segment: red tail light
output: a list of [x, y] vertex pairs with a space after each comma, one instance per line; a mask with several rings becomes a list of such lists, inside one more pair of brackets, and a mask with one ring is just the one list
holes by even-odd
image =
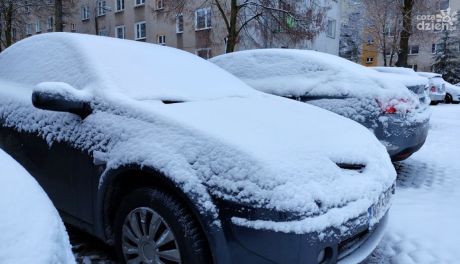
[[387, 114], [404, 113], [410, 112], [410, 109], [407, 108], [408, 100], [404, 99], [393, 99], [386, 102], [385, 102], [378, 100], [377, 101], [383, 112]]
[[436, 92], [437, 88], [436, 90], [436, 86], [432, 86], [431, 88], [431, 92]]

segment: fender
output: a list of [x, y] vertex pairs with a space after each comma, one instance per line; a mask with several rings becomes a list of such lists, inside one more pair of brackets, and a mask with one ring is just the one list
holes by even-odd
[[136, 164], [127, 164], [117, 168], [106, 170], [101, 176], [99, 180], [101, 183], [96, 191], [96, 199], [94, 207], [94, 232], [97, 237], [110, 244], [111, 240], [110, 235], [106, 230], [108, 223], [105, 200], [111, 185], [122, 177], [126, 177], [129, 172], [141, 173], [153, 178], [152, 182], [158, 182], [164, 185], [166, 184], [169, 189], [173, 190], [188, 207], [198, 221], [207, 239], [210, 248], [214, 263], [230, 264], [230, 257], [228, 247], [223, 229], [215, 224], [215, 216], [210, 212], [204, 212], [198, 209], [196, 205], [198, 202], [197, 198], [192, 195], [186, 193], [175, 183], [169, 178], [165, 176], [156, 169]]

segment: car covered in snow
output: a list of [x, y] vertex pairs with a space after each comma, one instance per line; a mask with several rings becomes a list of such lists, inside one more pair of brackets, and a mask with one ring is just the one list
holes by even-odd
[[460, 86], [457, 84], [454, 85], [448, 82], [445, 82], [446, 92], [445, 103], [449, 104], [451, 103], [455, 104], [459, 104], [460, 102]]
[[425, 91], [426, 81], [423, 77], [422, 82], [409, 86], [397, 79], [385, 76], [365, 67], [333, 55], [307, 50], [268, 49], [236, 52], [215, 57], [211, 61], [238, 77], [252, 87], [263, 92], [315, 105], [351, 119], [370, 129], [385, 146], [393, 161], [397, 161], [405, 159], [422, 147], [426, 139], [429, 125], [429, 111], [427, 105], [429, 100]]
[[2, 171], [0, 174], [0, 227], [0, 263], [11, 263], [62, 264], [71, 264], [75, 263], [68, 237], [65, 227], [57, 211], [46, 194], [34, 178], [10, 156], [0, 149], [0, 167]]
[[367, 129], [352, 121], [319, 108], [254, 90], [235, 77], [211, 63], [187, 52], [157, 45], [111, 38], [67, 33], [49, 33], [28, 38], [17, 43], [0, 54], [0, 146], [24, 166], [39, 182], [55, 204], [65, 221], [82, 229], [115, 247], [121, 262], [134, 263], [327, 263], [357, 263], [369, 255], [381, 239], [387, 222], [396, 174], [386, 150]]
[[427, 72], [417, 72], [418, 75], [429, 79], [429, 90], [430, 94], [431, 102], [432, 105], [436, 105], [444, 101], [446, 97], [447, 93], [446, 92], [446, 83], [442, 77], [442, 75], [437, 73]]

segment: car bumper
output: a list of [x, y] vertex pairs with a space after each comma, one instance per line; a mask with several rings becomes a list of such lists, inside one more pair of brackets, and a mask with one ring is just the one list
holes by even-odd
[[441, 94], [430, 93], [430, 98], [432, 102], [437, 102], [444, 101], [446, 93], [445, 95], [445, 93]]
[[404, 160], [417, 151], [423, 146], [427, 137], [429, 128], [429, 116], [426, 112], [421, 114], [427, 116], [416, 121], [409, 121], [405, 117], [401, 117], [396, 115], [386, 115], [385, 118], [379, 121], [376, 128], [374, 128], [374, 133], [386, 148], [392, 160], [397, 161]]
[[[334, 228], [330, 228], [320, 233], [303, 234], [303, 235], [255, 229], [230, 224], [226, 232], [231, 259], [230, 263], [254, 263], [252, 264], [273, 263], [311, 264], [322, 263], [320, 264], [337, 263], [343, 264], [352, 263], [358, 263], [366, 259], [373, 251], [377, 246], [382, 238], [388, 222], [388, 212], [380, 219], [379, 223], [370, 228], [368, 224], [365, 224], [349, 229], [349, 235], [345, 236], [339, 236], [340, 231]], [[325, 255], [325, 260], [322, 262], [318, 262], [318, 257], [322, 251]], [[327, 233], [327, 237], [321, 240], [318, 238]]]

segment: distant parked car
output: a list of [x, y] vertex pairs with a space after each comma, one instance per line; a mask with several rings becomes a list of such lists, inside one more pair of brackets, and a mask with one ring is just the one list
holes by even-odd
[[431, 104], [436, 105], [444, 101], [447, 95], [446, 90], [446, 83], [442, 77], [442, 75], [440, 74], [428, 72], [417, 72], [420, 76], [425, 77], [429, 79], [429, 87], [431, 102]]
[[426, 79], [418, 77], [407, 88], [404, 82], [390, 78], [375, 71], [336, 56], [313, 51], [301, 50], [271, 49], [263, 49], [231, 53], [215, 57], [211, 61], [238, 77], [255, 89], [268, 93], [315, 105], [351, 119], [360, 123], [371, 130], [375, 135], [386, 147], [393, 161], [397, 161], [405, 159], [421, 148], [427, 138], [429, 118], [428, 104], [429, 100], [425, 91]]
[[[0, 54], [0, 146], [25, 167], [43, 187], [66, 221], [115, 246], [121, 263], [185, 263], [190, 264], [229, 263], [358, 263], [371, 254], [383, 236], [393, 193], [396, 173], [385, 149], [367, 129], [350, 120], [316, 107], [256, 91], [225, 71], [211, 63], [185, 51], [141, 42], [69, 33], [50, 33], [30, 37], [15, 44]], [[384, 102], [389, 111], [401, 111], [399, 102]], [[24, 219], [34, 224], [37, 218]], [[16, 243], [20, 236], [8, 241]]]
[[450, 104], [448, 103], [459, 104], [460, 102], [460, 86], [451, 84], [447, 82], [445, 82], [446, 92], [445, 103]]

